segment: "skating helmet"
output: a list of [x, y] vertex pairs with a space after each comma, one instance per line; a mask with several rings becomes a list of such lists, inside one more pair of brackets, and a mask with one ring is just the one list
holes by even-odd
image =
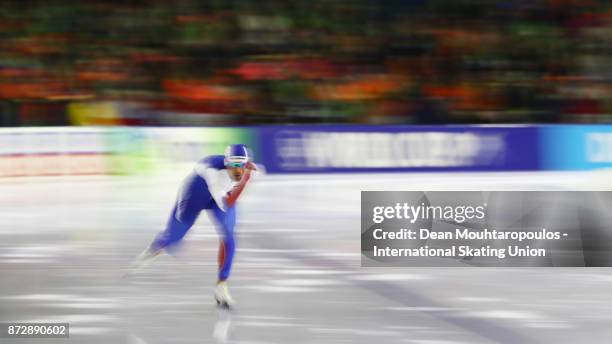
[[225, 166], [232, 167], [244, 167], [246, 163], [251, 160], [251, 155], [247, 146], [243, 144], [232, 144], [226, 148], [224, 156], [224, 160]]

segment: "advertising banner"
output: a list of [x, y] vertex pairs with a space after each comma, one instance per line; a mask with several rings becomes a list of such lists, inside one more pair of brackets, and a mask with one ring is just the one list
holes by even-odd
[[0, 129], [0, 177], [19, 176], [98, 174], [156, 174], [183, 171], [204, 156], [223, 153], [225, 146], [234, 143], [245, 143], [254, 151], [256, 162], [264, 165], [268, 173], [342, 173], [365, 172], [435, 172], [569, 170], [591, 170], [612, 167], [612, 126], [599, 125], [499, 126], [366, 126], [336, 125], [304, 126], [223, 127], [107, 127], [10, 128]]
[[612, 126], [606, 125], [559, 125], [555, 126], [544, 126], [539, 128], [540, 134], [540, 146], [542, 160], [541, 164], [543, 169], [548, 170], [591, 170], [605, 168], [612, 168]]
[[144, 174], [183, 173], [203, 157], [214, 154], [223, 154], [225, 147], [232, 143], [244, 143], [256, 150], [258, 141], [252, 129], [227, 127], [217, 128], [171, 128], [117, 127], [101, 128], [93, 127], [56, 127], [54, 128], [13, 128], [0, 130], [0, 177], [44, 176], [63, 175], [118, 174], [133, 175]]
[[111, 157], [110, 163], [112, 171], [117, 174], [149, 174], [170, 173], [192, 167], [198, 160], [206, 156], [216, 154], [223, 154], [226, 146], [233, 143], [243, 143], [254, 149], [257, 149], [257, 141], [253, 132], [248, 128], [220, 127], [153, 128], [141, 127], [137, 128], [131, 127], [125, 127], [116, 129], [113, 135], [108, 135], [106, 143], [116, 154]]
[[537, 128], [524, 126], [378, 126], [277, 126], [259, 128], [260, 138], [261, 157], [269, 173], [299, 173], [425, 171], [514, 171], [537, 170], [539, 166], [539, 158]]
[[113, 153], [105, 143], [105, 137], [109, 132], [103, 129], [95, 128], [72, 127], [70, 128], [13, 128], [0, 130], [0, 177], [40, 176], [106, 174], [110, 172], [108, 164], [108, 157]]

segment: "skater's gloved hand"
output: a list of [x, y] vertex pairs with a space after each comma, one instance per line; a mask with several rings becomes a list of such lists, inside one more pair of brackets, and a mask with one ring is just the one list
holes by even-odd
[[245, 165], [246, 171], [256, 171], [258, 170], [257, 165], [250, 161]]

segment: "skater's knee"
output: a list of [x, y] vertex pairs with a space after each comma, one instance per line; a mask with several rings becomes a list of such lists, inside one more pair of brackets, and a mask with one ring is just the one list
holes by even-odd
[[224, 244], [226, 248], [226, 250], [231, 251], [233, 251], [235, 247], [235, 241], [233, 235], [229, 235], [231, 236], [225, 236], [223, 239]]
[[198, 214], [196, 211], [177, 211], [174, 217], [177, 222], [179, 222], [184, 225], [189, 227], [194, 223], [197, 218]]

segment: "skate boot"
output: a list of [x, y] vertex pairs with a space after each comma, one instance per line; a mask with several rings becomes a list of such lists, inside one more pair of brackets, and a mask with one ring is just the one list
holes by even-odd
[[229, 293], [228, 287], [226, 282], [224, 281], [220, 281], [222, 282], [218, 282], [215, 291], [214, 295], [218, 306], [220, 307], [229, 309], [230, 308], [234, 305], [234, 301]]

